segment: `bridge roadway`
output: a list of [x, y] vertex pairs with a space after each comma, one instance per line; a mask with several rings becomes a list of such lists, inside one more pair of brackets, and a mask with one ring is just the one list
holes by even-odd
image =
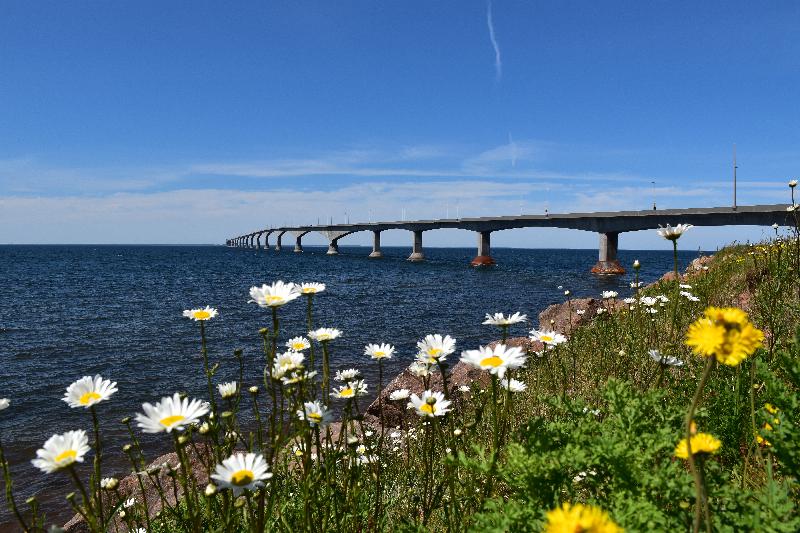
[[475, 267], [495, 264], [490, 248], [491, 233], [509, 229], [536, 227], [575, 229], [599, 233], [599, 262], [592, 268], [592, 272], [600, 274], [621, 274], [625, 272], [617, 260], [618, 236], [624, 232], [655, 229], [662, 225], [692, 224], [698, 226], [755, 225], [765, 226], [790, 224], [787, 204], [730, 207], [697, 208], [657, 210], [556, 214], [427, 220], [321, 225], [270, 228], [227, 239], [226, 246], [262, 249], [261, 238], [264, 237], [263, 250], [269, 250], [269, 236], [274, 233], [277, 237], [274, 251], [280, 251], [282, 247], [282, 238], [287, 232], [295, 237], [294, 252], [302, 252], [302, 237], [311, 232], [319, 233], [329, 241], [328, 254], [338, 254], [338, 241], [344, 237], [357, 232], [373, 231], [373, 248], [369, 258], [382, 258], [380, 243], [381, 231], [400, 229], [411, 231], [413, 235], [412, 250], [409, 261], [424, 261], [422, 242], [423, 232], [438, 229], [460, 229], [477, 232], [477, 256], [470, 262]]

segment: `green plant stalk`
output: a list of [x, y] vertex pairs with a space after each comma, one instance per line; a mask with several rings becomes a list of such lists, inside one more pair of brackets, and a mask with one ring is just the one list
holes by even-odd
[[201, 347], [201, 353], [204, 365], [204, 370], [206, 375], [209, 398], [211, 404], [212, 412], [218, 415], [217, 410], [216, 401], [213, 389], [212, 376], [208, 361], [208, 357], [204, 320], [199, 321], [200, 325]]
[[95, 442], [95, 455], [93, 463], [94, 471], [94, 495], [96, 499], [95, 509], [97, 509], [99, 524], [102, 530], [105, 531], [105, 521], [102, 498], [101, 476], [102, 444], [100, 434], [99, 423], [95, 407], [92, 405], [90, 408], [92, 419]]
[[[26, 533], [30, 530], [17, 507], [13, 493], [12, 478], [8, 462], [6, 460], [1, 440], [0, 442], [0, 468], [2, 466], [5, 485], [5, 493], [8, 506], [20, 524], [24, 532]], [[33, 519], [35, 522], [35, 513]]]
[[322, 385], [323, 393], [323, 398], [330, 398], [330, 375], [329, 360], [328, 341], [322, 341], [323, 357], [323, 381]]
[[[696, 391], [686, 417], [685, 426], [685, 433], [687, 444], [687, 451], [689, 467], [694, 479], [696, 496], [695, 505], [695, 513], [693, 527], [694, 533], [699, 531], [702, 510], [701, 506], [704, 500], [703, 495], [703, 479], [702, 474], [695, 463], [693, 451], [691, 449], [691, 424], [703, 390], [712, 370], [715, 358], [711, 357], [708, 359]], [[710, 532], [710, 523], [707, 526]]]
[[[190, 521], [195, 531], [199, 529], [197, 526], [197, 518], [195, 510], [195, 503], [190, 478], [188, 470], [187, 459], [184, 452], [183, 446], [179, 441], [179, 435], [177, 431], [172, 431], [176, 450], [180, 465], [180, 476], [189, 515]], [[176, 492], [175, 497], [178, 503], [177, 487], [173, 479], [173, 486]]]
[[81, 481], [75, 469], [74, 463], [66, 467], [66, 469], [72, 478], [76, 486], [80, 492], [83, 499], [83, 505], [85, 512], [85, 518], [90, 529], [94, 531], [98, 528], [93, 508], [91, 502], [92, 501], [89, 496], [84, 485]]

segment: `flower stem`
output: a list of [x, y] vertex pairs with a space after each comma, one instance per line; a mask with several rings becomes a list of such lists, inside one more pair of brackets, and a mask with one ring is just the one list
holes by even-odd
[[101, 478], [102, 445], [99, 428], [99, 423], [95, 407], [91, 405], [90, 410], [92, 418], [95, 441], [94, 474], [94, 494], [96, 498], [96, 507], [101, 529], [105, 530], [105, 524], [103, 508]]
[[[694, 533], [699, 531], [702, 510], [701, 506], [704, 500], [703, 495], [703, 485], [702, 472], [697, 468], [691, 448], [691, 426], [694, 414], [699, 402], [704, 387], [710, 375], [714, 362], [714, 358], [709, 358], [706, 365], [686, 417], [685, 426], [685, 433], [686, 437], [688, 461], [690, 469], [694, 479], [696, 496], [695, 509], [695, 513], [693, 529]], [[710, 528], [710, 523], [706, 525]]]

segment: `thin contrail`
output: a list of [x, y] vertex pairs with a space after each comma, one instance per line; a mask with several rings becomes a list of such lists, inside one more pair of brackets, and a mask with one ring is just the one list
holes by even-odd
[[489, 31], [489, 35], [491, 43], [495, 52], [495, 60], [496, 80], [500, 81], [502, 74], [502, 66], [501, 53], [496, 39], [492, 16], [492, 5], [491, 0], [489, 0], [487, 4], [487, 24]]

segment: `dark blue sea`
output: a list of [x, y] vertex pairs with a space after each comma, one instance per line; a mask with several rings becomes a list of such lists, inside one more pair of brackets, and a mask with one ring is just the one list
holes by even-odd
[[[368, 342], [393, 342], [399, 351], [387, 365], [390, 377], [412, 361], [417, 339], [435, 332], [456, 336], [460, 350], [493, 340], [494, 329], [481, 325], [485, 313], [522, 311], [534, 319], [547, 305], [563, 301], [566, 288], [576, 297], [597, 296], [604, 290], [616, 290], [627, 296], [632, 275], [602, 279], [588, 273], [597, 258], [597, 250], [517, 249], [493, 248], [497, 266], [478, 270], [468, 266], [475, 249], [425, 249], [426, 262], [408, 263], [408, 248], [384, 248], [384, 259], [368, 259], [369, 248], [341, 247], [339, 256], [327, 256], [324, 248], [306, 247], [304, 253], [247, 250], [213, 246], [0, 246], [0, 397], [11, 398], [11, 407], [0, 413], [0, 437], [14, 469], [18, 503], [36, 493], [54, 523], [71, 516], [63, 496], [71, 490], [65, 474], [43, 474], [29, 465], [37, 450], [50, 435], [73, 429], [92, 429], [88, 411], [69, 408], [60, 398], [73, 380], [97, 373], [118, 382], [119, 392], [98, 407], [107, 442], [105, 475], [123, 476], [130, 471], [119, 449], [127, 441], [120, 419], [136, 412], [143, 401], [151, 402], [179, 390], [200, 398], [207, 395], [199, 355], [198, 325], [181, 316], [183, 309], [210, 305], [219, 309], [219, 316], [208, 324], [211, 359], [222, 364], [218, 380], [236, 379], [235, 347], [244, 350], [246, 385], [258, 384], [264, 364], [257, 329], [270, 324], [270, 315], [247, 300], [249, 287], [278, 280], [324, 282], [329, 288], [316, 299], [315, 325], [340, 328], [345, 335], [332, 343], [332, 369], [361, 367], [373, 391], [376, 378], [373, 364], [361, 353]], [[665, 241], [663, 251], [620, 251], [619, 260], [626, 267], [639, 258], [643, 282], [653, 281], [672, 268], [672, 252]], [[279, 310], [286, 337], [304, 334], [305, 304], [300, 298]], [[164, 451], [162, 438], [145, 440], [153, 456]], [[0, 530], [10, 529], [7, 510], [2, 505]], [[682, 268], [699, 253], [680, 253]], [[529, 326], [511, 332], [524, 336]]]

